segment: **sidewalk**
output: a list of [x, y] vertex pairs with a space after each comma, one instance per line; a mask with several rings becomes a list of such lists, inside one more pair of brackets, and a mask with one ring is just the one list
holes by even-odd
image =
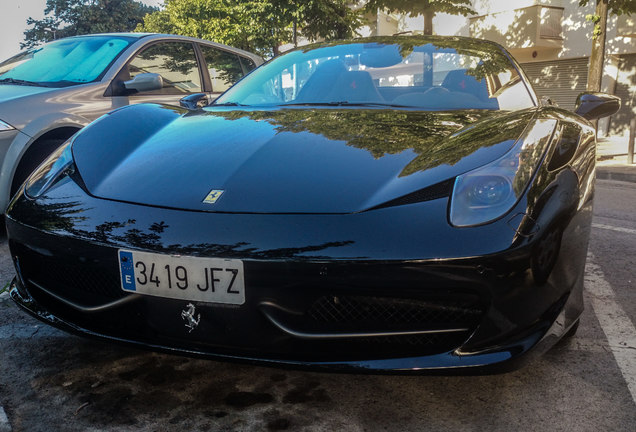
[[619, 137], [598, 138], [597, 157], [597, 179], [614, 180], [632, 182], [636, 182], [636, 164], [627, 165], [627, 138]]

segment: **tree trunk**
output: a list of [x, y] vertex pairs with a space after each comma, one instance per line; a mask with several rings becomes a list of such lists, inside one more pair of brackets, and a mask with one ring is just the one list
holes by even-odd
[[608, 0], [597, 0], [595, 15], [600, 17], [598, 24], [600, 27], [600, 33], [593, 42], [587, 81], [587, 91], [597, 92], [601, 90], [601, 85], [603, 74], [603, 69], [605, 53], [606, 32], [608, 11]]
[[423, 34], [426, 35], [432, 35], [433, 33], [433, 22], [434, 12], [430, 11], [424, 13], [424, 23]]

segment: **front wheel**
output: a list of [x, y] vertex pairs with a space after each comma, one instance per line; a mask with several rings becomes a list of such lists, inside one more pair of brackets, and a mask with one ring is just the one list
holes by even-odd
[[13, 197], [20, 187], [26, 180], [28, 177], [39, 165], [65, 141], [64, 139], [44, 139], [35, 142], [24, 154], [17, 167], [11, 186], [10, 198]]

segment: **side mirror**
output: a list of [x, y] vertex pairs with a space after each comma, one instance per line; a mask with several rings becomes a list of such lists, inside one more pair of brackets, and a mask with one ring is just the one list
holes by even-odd
[[179, 100], [180, 106], [189, 110], [196, 110], [204, 107], [208, 105], [208, 96], [204, 93], [196, 93], [184, 97]]
[[582, 93], [577, 97], [575, 113], [589, 120], [594, 120], [612, 115], [620, 109], [621, 101], [619, 97], [602, 93]]
[[136, 90], [137, 92], [141, 92], [157, 90], [161, 89], [163, 86], [163, 80], [160, 74], [152, 73], [142, 73], [137, 75], [132, 79], [123, 83], [126, 90]]

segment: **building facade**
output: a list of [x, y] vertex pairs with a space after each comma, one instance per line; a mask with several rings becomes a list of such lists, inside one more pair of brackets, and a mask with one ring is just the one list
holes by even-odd
[[[587, 74], [592, 45], [591, 37], [593, 24], [585, 20], [585, 16], [594, 13], [595, 1], [591, 1], [586, 7], [579, 7], [579, 0], [472, 0], [472, 7], [478, 14], [467, 17], [438, 14], [433, 21], [435, 34], [467, 36], [493, 40], [505, 46], [521, 64], [539, 96], [547, 96], [564, 108], [573, 109], [577, 96], [586, 89]], [[621, 97], [623, 107], [617, 114], [599, 123], [599, 135], [624, 136], [628, 134], [630, 120], [636, 116], [636, 17], [610, 15], [608, 19], [605, 64], [602, 91]], [[406, 32], [421, 33], [423, 26], [423, 17], [412, 18], [378, 11], [376, 15], [369, 16], [371, 24], [362, 30], [363, 35], [387, 35]]]

